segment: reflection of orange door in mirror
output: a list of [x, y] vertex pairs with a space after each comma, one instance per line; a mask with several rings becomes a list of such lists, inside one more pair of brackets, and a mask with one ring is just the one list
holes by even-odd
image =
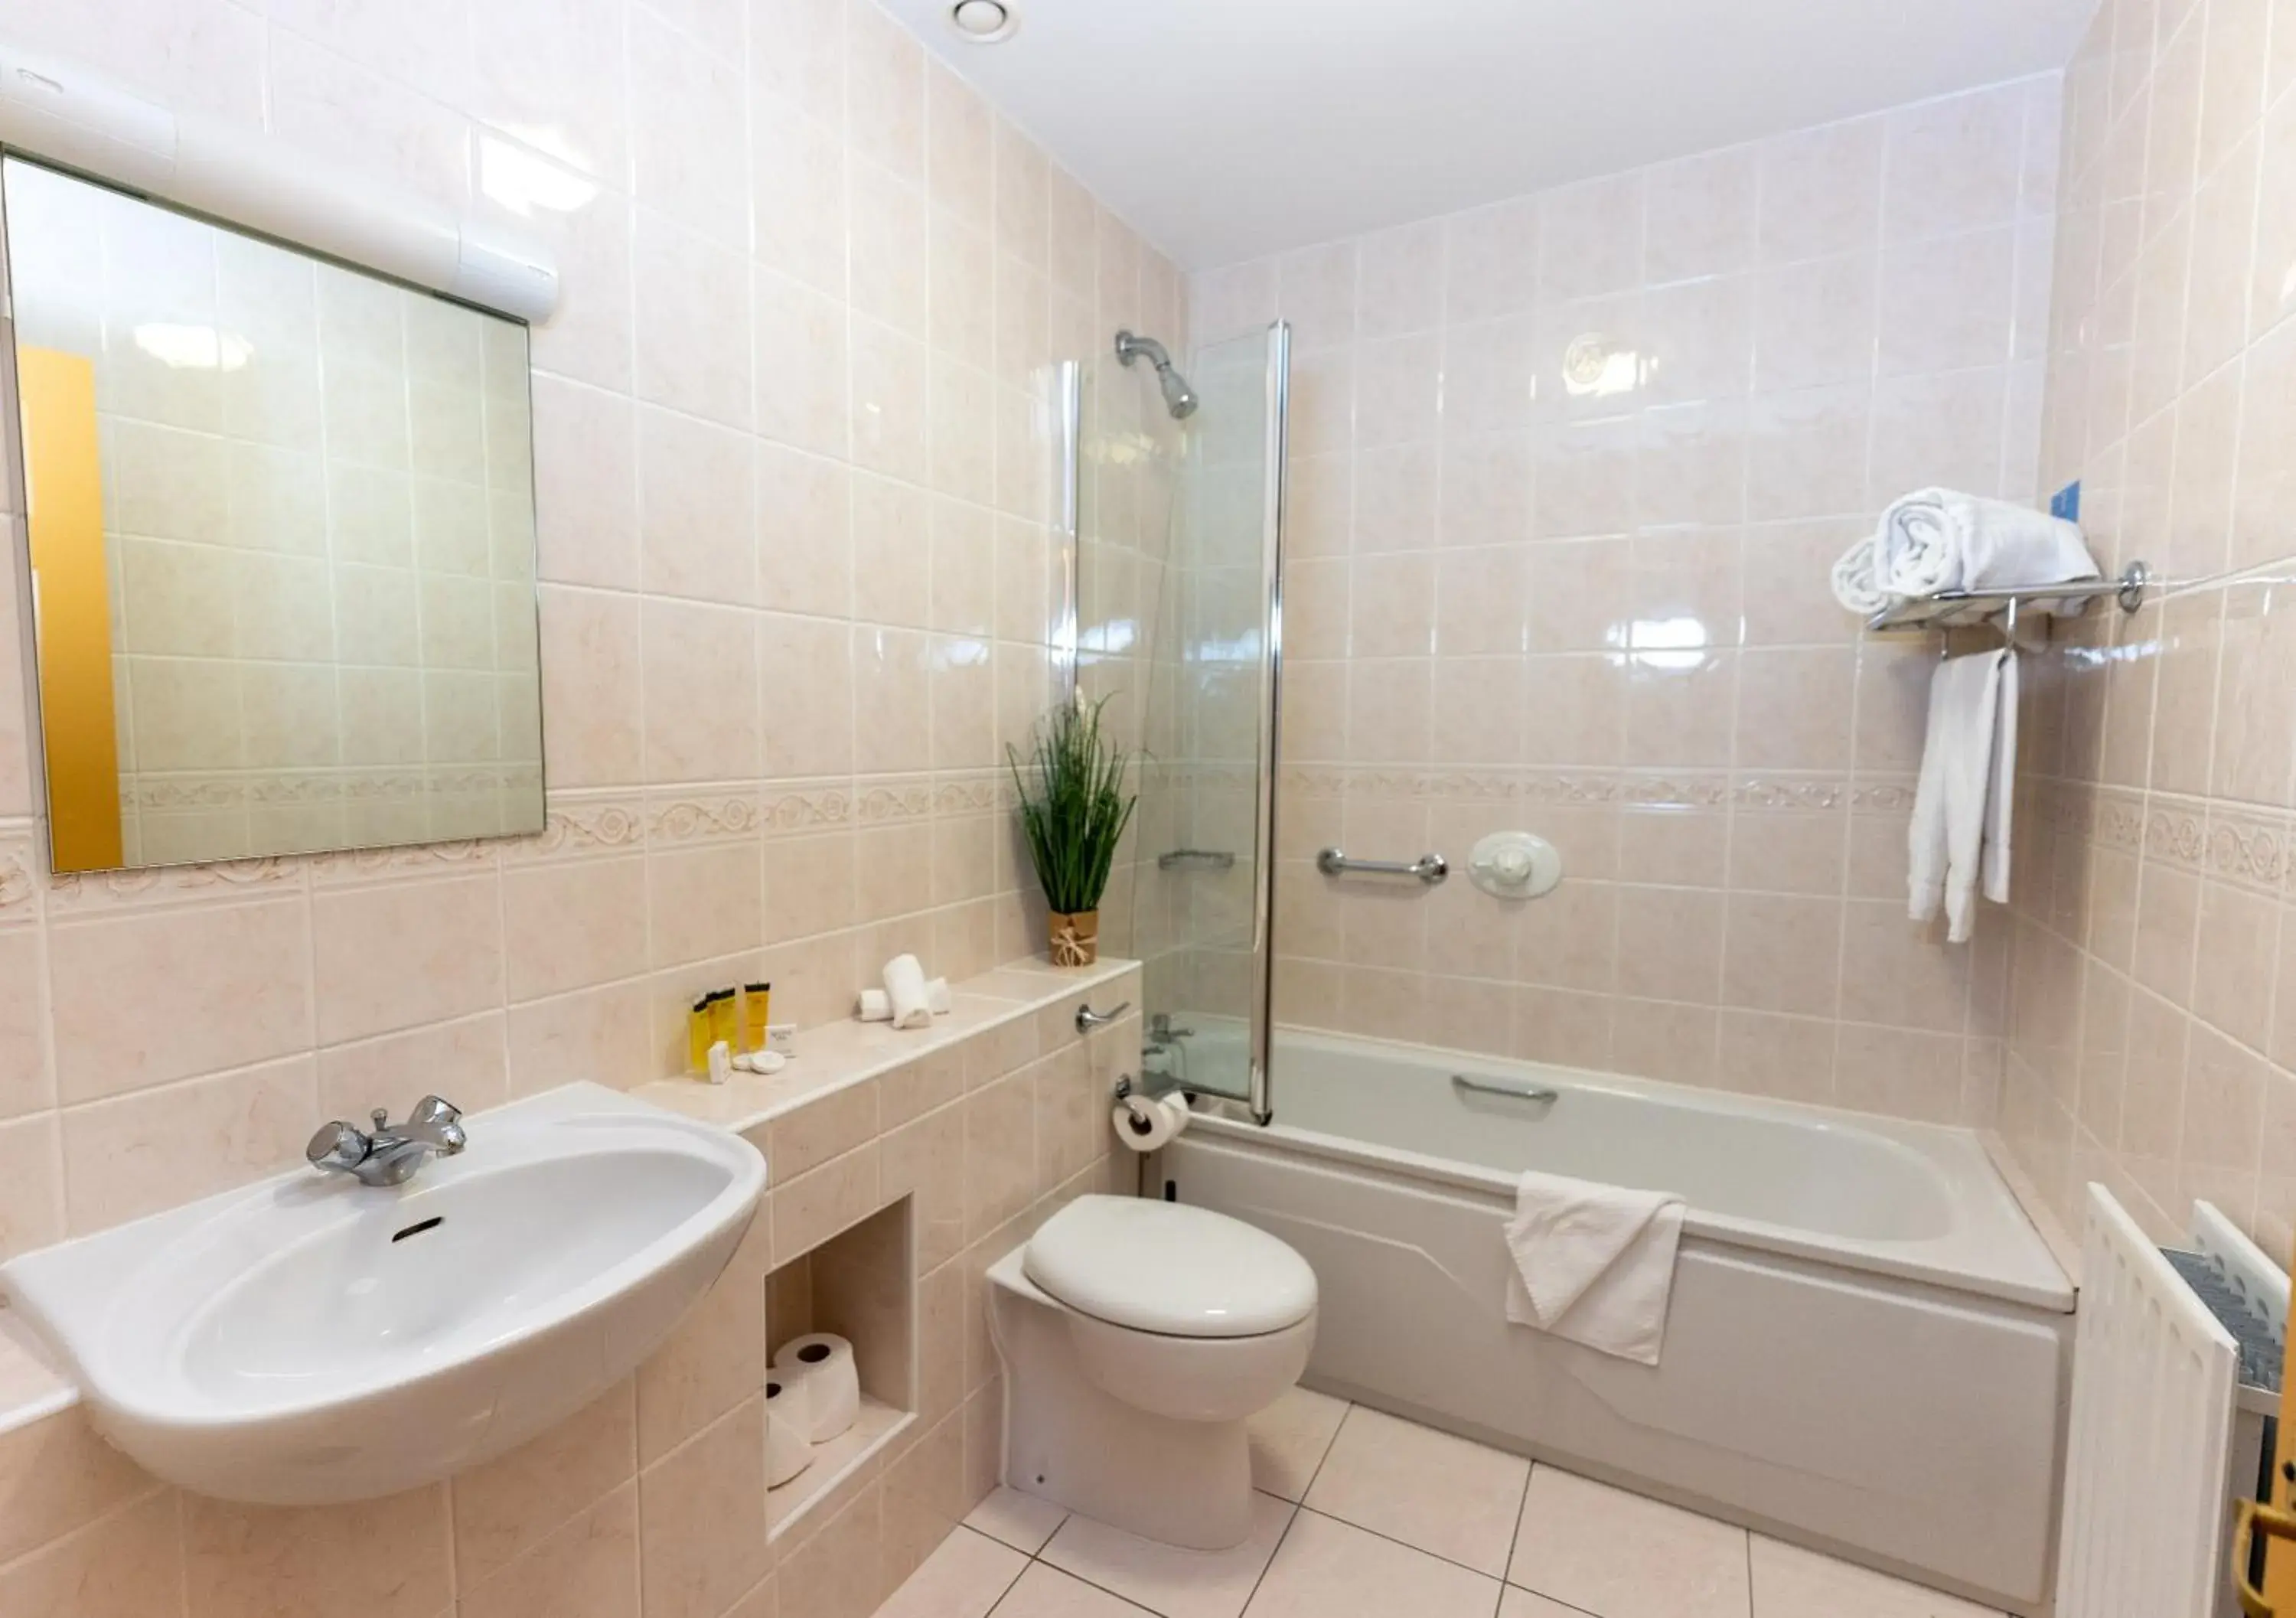
[[93, 365], [81, 356], [24, 346], [18, 351], [18, 374], [25, 453], [27, 510], [37, 616], [40, 702], [54, 864], [61, 871], [115, 868], [124, 864], [111, 636], [110, 589], [103, 535], [98, 429]]

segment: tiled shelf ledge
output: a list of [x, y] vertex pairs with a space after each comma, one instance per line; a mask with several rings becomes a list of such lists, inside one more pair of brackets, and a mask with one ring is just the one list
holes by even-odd
[[[693, 1077], [660, 1080], [634, 1088], [633, 1096], [672, 1111], [745, 1134], [786, 1113], [958, 1045], [966, 1039], [1079, 998], [1137, 969], [1136, 961], [1105, 958], [1091, 967], [1057, 968], [1042, 960], [1007, 965], [952, 986], [950, 1014], [935, 1017], [930, 1029], [898, 1031], [851, 1019], [800, 1031], [795, 1053], [786, 1069], [770, 1077], [738, 1072], [722, 1087]], [[769, 1162], [768, 1171], [778, 1183], [780, 1170]]]
[[837, 1438], [815, 1447], [813, 1462], [806, 1471], [767, 1494], [767, 1540], [770, 1544], [800, 1524], [812, 1507], [832, 1494], [838, 1485], [858, 1471], [918, 1419], [914, 1413], [896, 1408], [865, 1393], [854, 1425]]

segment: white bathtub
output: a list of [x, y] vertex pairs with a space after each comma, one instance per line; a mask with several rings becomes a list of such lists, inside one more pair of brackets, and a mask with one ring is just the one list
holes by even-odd
[[[2038, 1612], [2049, 1593], [2074, 1293], [1970, 1132], [1410, 1046], [1284, 1030], [1275, 1038], [1273, 1125], [1209, 1114], [1160, 1157], [1166, 1195], [1231, 1212], [1282, 1236], [1308, 1258], [1321, 1282], [1320, 1326], [1308, 1384], [1546, 1458], [2002, 1606]], [[1660, 1367], [1646, 1368], [1508, 1324], [1503, 1315], [1509, 1261], [1499, 1233], [1521, 1169], [1680, 1192], [1690, 1203]], [[1553, 1103], [1459, 1092], [1452, 1074], [1538, 1083], [1559, 1092]]]

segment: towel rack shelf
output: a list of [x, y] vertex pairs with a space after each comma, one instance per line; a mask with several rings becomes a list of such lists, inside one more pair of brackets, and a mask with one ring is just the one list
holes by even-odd
[[2022, 605], [2049, 602], [2077, 602], [2084, 611], [2090, 601], [2112, 596], [2125, 613], [2136, 612], [2154, 582], [2147, 563], [2136, 560], [2114, 579], [2028, 587], [1948, 590], [1894, 602], [1867, 620], [1868, 629], [1882, 630], [1918, 627], [1948, 627], [1977, 623], [2005, 609], [2013, 614]]

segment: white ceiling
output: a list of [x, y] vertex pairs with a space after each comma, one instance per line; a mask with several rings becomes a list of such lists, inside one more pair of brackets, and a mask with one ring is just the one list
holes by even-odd
[[950, 0], [886, 0], [944, 59], [1039, 139], [1103, 200], [1186, 268], [1202, 267], [1468, 207], [1550, 185], [2064, 65], [2097, 0], [1012, 0], [1022, 20], [1014, 37], [992, 47], [967, 44], [947, 21]]

